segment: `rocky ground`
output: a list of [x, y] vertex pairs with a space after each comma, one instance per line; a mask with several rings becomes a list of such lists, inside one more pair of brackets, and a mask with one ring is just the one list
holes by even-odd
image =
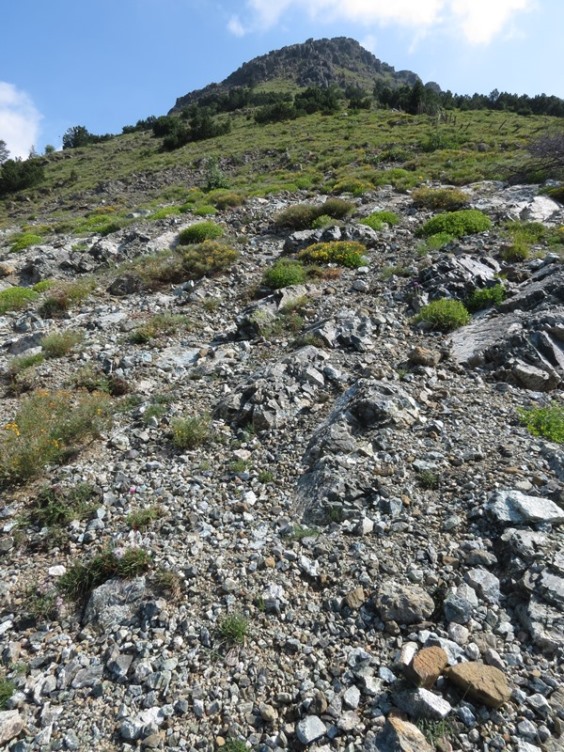
[[[453, 243], [445, 252], [420, 255], [415, 230], [429, 214], [416, 211], [409, 197], [384, 189], [358, 201], [358, 218], [376, 209], [392, 209], [402, 217], [398, 226], [376, 233], [357, 224], [326, 231], [331, 237], [362, 232], [369, 248], [367, 267], [264, 297], [257, 296], [263, 272], [278, 257], [312, 238], [274, 232], [272, 216], [301, 197], [253, 200], [218, 217], [240, 249], [240, 261], [227, 275], [149, 293], [136, 291], [123, 273], [116, 284], [114, 264], [170, 246], [182, 225], [175, 218], [137, 225], [103, 239], [91, 238], [79, 253], [72, 238], [4, 258], [4, 285], [97, 273], [105, 284], [64, 319], [43, 319], [33, 310], [0, 317], [1, 367], [6, 371], [14, 355], [34, 353], [45, 331], [79, 329], [85, 338], [75, 355], [38, 364], [26, 388], [59, 389], [88, 372], [112, 377], [128, 394], [117, 398], [112, 429], [63, 466], [50, 468], [39, 481], [5, 493], [0, 508], [0, 649], [4, 674], [16, 689], [0, 714], [0, 746], [9, 750], [240, 750], [331, 750], [364, 751], [498, 750], [555, 752], [564, 749], [564, 560], [562, 554], [564, 511], [564, 454], [558, 445], [531, 436], [519, 419], [519, 410], [558, 398], [563, 374], [564, 284], [559, 257], [550, 255], [510, 267], [501, 261], [498, 229]], [[500, 311], [479, 313], [470, 325], [448, 336], [412, 323], [413, 313], [431, 296], [468, 292], [504, 272], [510, 294]], [[152, 559], [146, 576], [106, 581], [80, 609], [56, 590], [62, 573], [109, 547], [120, 556], [130, 548], [144, 549]], [[497, 221], [513, 216], [563, 225], [564, 212], [531, 188], [488, 183], [467, 188], [474, 204]], [[51, 530], [24, 522], [27, 510], [47, 483], [62, 493], [86, 482], [95, 489], [95, 508], [54, 535]], [[205, 444], [183, 451], [172, 446], [171, 426], [176, 416], [212, 415], [211, 436]], [[188, 322], [145, 343], [131, 343], [131, 331], [160, 311], [184, 315]], [[0, 421], [9, 424], [22, 397], [6, 387]], [[151, 509], [150, 524], [131, 527], [131, 514]]]

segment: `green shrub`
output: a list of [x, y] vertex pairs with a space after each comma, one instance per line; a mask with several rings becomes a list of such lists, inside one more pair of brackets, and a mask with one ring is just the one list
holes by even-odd
[[399, 220], [398, 216], [394, 212], [388, 211], [375, 211], [360, 221], [361, 223], [370, 227], [374, 230], [381, 230], [385, 224], [392, 226], [398, 224]]
[[97, 495], [95, 489], [89, 484], [83, 483], [67, 489], [57, 485], [41, 487], [33, 503], [28, 515], [29, 522], [40, 527], [48, 527], [54, 534], [58, 528], [68, 525], [71, 521], [87, 519], [95, 511], [96, 505], [94, 501]]
[[534, 436], [542, 437], [559, 444], [564, 443], [564, 406], [554, 403], [544, 407], [536, 407], [519, 411], [519, 416], [521, 421]]
[[53, 284], [49, 290], [49, 294], [40, 306], [39, 311], [42, 315], [48, 318], [55, 318], [61, 316], [74, 306], [82, 302], [92, 293], [97, 284], [91, 279], [84, 279], [75, 281], [59, 281]]
[[189, 279], [196, 280], [208, 275], [208, 276], [215, 275], [230, 268], [238, 258], [239, 254], [236, 250], [225, 244], [212, 240], [206, 240], [187, 249], [182, 252], [182, 268]]
[[430, 236], [440, 233], [447, 233], [456, 237], [482, 232], [491, 228], [491, 220], [482, 212], [475, 209], [468, 209], [440, 214], [428, 220], [419, 231], [418, 234], [424, 236]]
[[145, 550], [137, 548], [130, 548], [125, 551], [122, 556], [118, 556], [114, 551], [107, 550], [102, 552], [87, 562], [79, 562], [73, 565], [59, 578], [58, 585], [60, 590], [70, 599], [79, 603], [84, 603], [88, 598], [93, 590], [112, 578], [129, 578], [138, 576], [146, 572], [150, 568], [151, 557]]
[[134, 530], [145, 530], [155, 521], [161, 516], [161, 508], [157, 506], [151, 506], [149, 507], [132, 512], [127, 516], [126, 521], [129, 527]]
[[511, 243], [503, 245], [500, 251], [500, 255], [503, 260], [509, 263], [524, 261], [530, 257], [531, 249], [530, 243], [522, 238], [515, 238]]
[[217, 239], [223, 235], [223, 229], [218, 225], [210, 221], [205, 221], [194, 224], [186, 228], [179, 233], [178, 242], [181, 245], [197, 244], [207, 240]]
[[11, 252], [18, 252], [26, 249], [34, 245], [41, 243], [42, 239], [40, 235], [29, 232], [25, 232], [16, 236], [11, 245]]
[[247, 618], [241, 614], [234, 613], [226, 616], [219, 622], [219, 633], [224, 640], [231, 643], [240, 644], [244, 643], [246, 637], [248, 632], [249, 623]]
[[349, 201], [334, 197], [328, 197], [324, 203], [316, 207], [317, 212], [317, 216], [327, 215], [335, 219], [345, 219], [354, 210], [355, 205]]
[[154, 221], [167, 218], [167, 217], [176, 215], [180, 214], [180, 207], [174, 206], [167, 206], [156, 210], [147, 217], [148, 220]]
[[67, 330], [63, 332], [54, 332], [43, 337], [40, 342], [43, 353], [46, 358], [58, 358], [68, 354], [80, 343], [83, 341], [84, 336], [82, 332], [71, 330]]
[[431, 302], [423, 307], [416, 317], [416, 321], [424, 322], [430, 325], [434, 329], [445, 332], [452, 331], [470, 322], [471, 318], [467, 310], [461, 301], [448, 298], [444, 298]]
[[360, 197], [374, 188], [373, 184], [362, 179], [350, 176], [352, 177], [344, 177], [333, 184], [332, 191], [335, 194], [349, 193], [356, 197]]
[[210, 440], [212, 432], [210, 418], [206, 415], [196, 415], [191, 417], [179, 418], [174, 419], [171, 424], [172, 432], [172, 439], [174, 446], [180, 449], [193, 449], [206, 443]]
[[274, 265], [263, 274], [263, 283], [267, 286], [274, 289], [278, 289], [294, 285], [303, 284], [306, 280], [306, 272], [300, 262], [288, 259], [280, 259], [274, 263]]
[[274, 221], [276, 227], [280, 229], [297, 230], [309, 229], [318, 215], [317, 211], [317, 207], [309, 204], [298, 204], [286, 208], [275, 216]]
[[9, 378], [13, 379], [24, 371], [37, 365], [44, 361], [44, 355], [40, 353], [29, 355], [23, 355], [14, 357], [10, 362], [7, 370]]
[[471, 313], [483, 309], [500, 304], [505, 298], [505, 288], [500, 282], [494, 286], [475, 290], [473, 292], [466, 301], [465, 306]]
[[415, 205], [419, 208], [429, 209], [435, 211], [452, 211], [460, 209], [468, 204], [469, 200], [468, 195], [458, 188], [434, 188], [423, 187], [413, 190], [411, 197]]
[[194, 207], [193, 211], [194, 215], [199, 216], [212, 216], [217, 214], [218, 210], [213, 205], [207, 204], [204, 204]]
[[311, 228], [314, 229], [321, 229], [330, 226], [334, 225], [334, 224], [339, 221], [334, 219], [329, 215], [324, 214], [317, 217], [312, 223]]
[[445, 232], [441, 232], [430, 236], [426, 238], [423, 244], [423, 249], [426, 251], [435, 251], [440, 250], [454, 240], [455, 240], [454, 236], [450, 234]]
[[15, 286], [0, 291], [0, 315], [10, 311], [20, 310], [26, 307], [38, 297], [38, 293], [31, 288]]
[[97, 393], [76, 395], [62, 390], [52, 392], [44, 390], [36, 392], [21, 402], [14, 419], [0, 428], [0, 485], [20, 483], [39, 475], [46, 465], [62, 461], [88, 438], [96, 437], [111, 422], [109, 397], [105, 394]]
[[326, 242], [316, 243], [304, 249], [298, 253], [298, 260], [308, 264], [324, 264], [333, 263], [343, 267], [356, 268], [363, 266], [366, 262], [364, 255], [366, 248], [362, 243], [355, 241], [336, 241], [334, 242]]
[[41, 293], [45, 292], [51, 288], [55, 283], [55, 281], [51, 279], [44, 279], [46, 280], [41, 280], [33, 285], [32, 289], [37, 293]]
[[207, 200], [220, 210], [230, 207], [237, 207], [245, 203], [245, 197], [244, 193], [222, 189], [221, 188], [210, 191], [207, 195]]
[[186, 316], [168, 313], [156, 314], [131, 332], [128, 339], [132, 344], [145, 344], [154, 338], [163, 335], [168, 335], [173, 334], [180, 329], [189, 329], [190, 323]]

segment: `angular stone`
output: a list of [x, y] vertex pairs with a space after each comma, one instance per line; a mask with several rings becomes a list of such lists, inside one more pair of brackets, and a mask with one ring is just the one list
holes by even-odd
[[492, 666], [488, 666], [480, 662], [471, 662], [459, 664], [449, 668], [444, 672], [446, 677], [462, 690], [467, 693], [470, 698], [493, 708], [498, 708], [511, 698], [511, 690], [502, 671]]
[[418, 623], [430, 617], [435, 609], [434, 601], [425, 590], [417, 586], [403, 585], [393, 581], [388, 581], [382, 585], [376, 599], [376, 606], [380, 613], [381, 618], [385, 621], [396, 621], [401, 624], [409, 624]]
[[393, 698], [396, 705], [410, 716], [414, 718], [424, 718], [436, 720], [444, 719], [452, 710], [451, 705], [442, 697], [424, 688], [420, 688], [415, 690], [409, 690], [396, 693]]
[[394, 716], [390, 716], [387, 721], [381, 733], [370, 743], [365, 748], [367, 752], [435, 752], [432, 748], [421, 731], [413, 724]]
[[481, 568], [477, 568], [467, 571], [465, 578], [468, 584], [483, 598], [489, 603], [498, 605], [500, 597], [500, 583], [499, 579], [485, 569]]
[[6, 711], [0, 711], [0, 746], [6, 744], [11, 740], [18, 736], [24, 728], [24, 723], [18, 711], [16, 710], [10, 710]]
[[436, 367], [440, 361], [441, 357], [440, 352], [419, 346], [417, 346], [410, 351], [408, 355], [408, 362], [413, 365], [417, 365], [429, 367]]
[[445, 668], [448, 664], [448, 656], [442, 648], [435, 646], [424, 648], [416, 654], [406, 671], [406, 675], [419, 686], [427, 688], [432, 687]]
[[542, 599], [533, 594], [527, 607], [519, 608], [518, 613], [520, 620], [524, 627], [530, 631], [532, 639], [537, 646], [551, 654], [555, 652], [564, 645], [564, 614], [561, 608], [557, 608], [547, 603]]
[[145, 594], [145, 577], [139, 577], [131, 580], [111, 579], [94, 590], [88, 602], [85, 612], [84, 619], [85, 623], [92, 623], [104, 629], [117, 625], [131, 626], [135, 621], [143, 598]]
[[506, 489], [494, 491], [485, 506], [486, 512], [498, 522], [510, 524], [522, 524], [549, 523], [557, 525], [564, 522], [564, 510], [552, 501], [541, 497], [529, 496], [517, 490]]
[[304, 745], [308, 745], [319, 739], [326, 734], [327, 730], [325, 725], [318, 716], [311, 715], [301, 720], [296, 725], [296, 735], [299, 741]]

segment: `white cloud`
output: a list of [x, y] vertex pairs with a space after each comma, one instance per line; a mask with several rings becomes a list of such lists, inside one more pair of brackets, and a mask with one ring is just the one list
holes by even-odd
[[246, 34], [246, 30], [240, 20], [238, 16], [232, 16], [228, 23], [228, 29], [234, 36], [241, 37]]
[[515, 14], [532, 9], [535, 0], [277, 0], [245, 0], [249, 16], [248, 23], [244, 24], [237, 18], [234, 25], [230, 22], [230, 31], [240, 36], [251, 31], [269, 29], [278, 24], [289, 10], [301, 11], [317, 22], [334, 22], [345, 21], [367, 27], [378, 25], [395, 25], [413, 29], [420, 35], [435, 29], [458, 36], [462, 35], [471, 44], [486, 44], [505, 29]]
[[28, 95], [10, 83], [0, 81], [0, 140], [4, 140], [12, 158], [19, 157], [26, 158], [29, 154], [31, 147], [37, 143], [39, 131], [39, 124], [42, 117]]

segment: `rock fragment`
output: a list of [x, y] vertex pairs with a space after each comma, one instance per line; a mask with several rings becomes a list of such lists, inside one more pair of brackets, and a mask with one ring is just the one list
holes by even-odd
[[475, 700], [493, 708], [498, 708], [511, 698], [511, 690], [502, 671], [492, 666], [488, 666], [480, 662], [467, 662], [448, 668], [445, 672], [446, 677]]

